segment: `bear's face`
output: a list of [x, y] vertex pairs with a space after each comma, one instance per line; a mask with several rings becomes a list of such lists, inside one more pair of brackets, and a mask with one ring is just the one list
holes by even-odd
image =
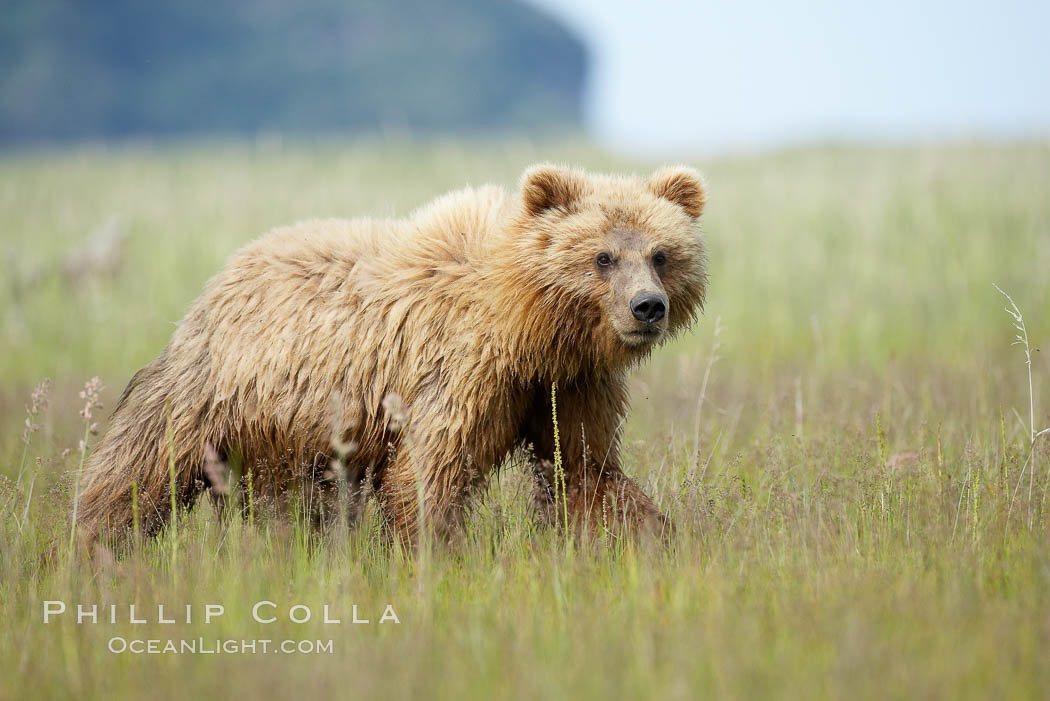
[[607, 232], [601, 251], [594, 256], [592, 276], [604, 283], [605, 295], [603, 302], [604, 314], [609, 324], [626, 346], [642, 346], [657, 342], [667, 331], [669, 300], [661, 278], [667, 269], [667, 256], [659, 241], [628, 227], [615, 226]]
[[520, 263], [529, 266], [529, 277], [544, 288], [545, 305], [565, 315], [564, 330], [578, 332], [578, 341], [589, 345], [611, 361], [636, 358], [693, 321], [702, 306], [706, 288], [705, 253], [697, 222], [706, 201], [700, 175], [688, 168], [665, 168], [646, 180], [594, 176], [545, 165], [533, 168], [524, 175], [522, 190], [523, 208], [519, 226], [524, 248]]

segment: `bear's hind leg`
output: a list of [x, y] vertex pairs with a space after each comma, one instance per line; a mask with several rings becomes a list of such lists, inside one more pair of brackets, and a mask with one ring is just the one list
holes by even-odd
[[[157, 534], [170, 521], [172, 504], [170, 476], [163, 478], [158, 470], [126, 474], [119, 467], [108, 465], [96, 465], [78, 498], [77, 515], [77, 527], [81, 540], [87, 543], [93, 543], [102, 538], [118, 541], [134, 534], [136, 523], [141, 534], [147, 537]], [[205, 487], [202, 479], [189, 478], [175, 481], [175, 503], [176, 509], [187, 509], [193, 506]]]

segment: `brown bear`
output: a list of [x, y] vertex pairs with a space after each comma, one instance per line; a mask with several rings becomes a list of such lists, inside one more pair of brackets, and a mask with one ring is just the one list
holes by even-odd
[[159, 356], [132, 377], [99, 444], [87, 462], [77, 525], [84, 538], [129, 532], [133, 521], [132, 482], [137, 483], [142, 529], [152, 534], [171, 517], [170, 465], [174, 466], [177, 505], [190, 507], [208, 482], [205, 457], [235, 455], [257, 483], [279, 491], [296, 480], [330, 480], [334, 446], [349, 444], [345, 473], [350, 489], [373, 489], [386, 522], [404, 539], [413, 540], [421, 518], [441, 532], [455, 524], [476, 487], [517, 449], [530, 447], [538, 497], [548, 513], [557, 493], [552, 388], [556, 386], [558, 435], [566, 498], [560, 507], [574, 523], [617, 533], [643, 526], [662, 529], [666, 522], [651, 500], [622, 471], [618, 442], [628, 403], [626, 373], [658, 344], [691, 325], [702, 308], [706, 288], [705, 247], [697, 224], [706, 200], [700, 175], [684, 166], [660, 170], [647, 180], [595, 175], [544, 164], [526, 171], [519, 195], [490, 186], [446, 194], [402, 220], [314, 220], [276, 230], [241, 249], [207, 285]]

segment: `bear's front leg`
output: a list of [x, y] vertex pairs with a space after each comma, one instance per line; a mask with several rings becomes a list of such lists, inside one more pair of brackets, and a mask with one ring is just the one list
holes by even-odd
[[538, 393], [526, 422], [526, 442], [532, 445], [536, 458], [532, 465], [538, 504], [553, 522], [562, 521], [566, 511], [570, 522], [600, 532], [607, 532], [616, 536], [643, 532], [666, 537], [671, 531], [670, 522], [636, 483], [622, 471], [620, 459], [620, 437], [627, 406], [626, 379], [621, 376], [584, 377], [557, 390], [558, 446], [564, 472], [565, 503], [561, 503], [561, 486], [556, 483], [554, 417], [550, 388]]
[[422, 528], [426, 528], [442, 537], [447, 536], [461, 520], [463, 504], [469, 485], [464, 468], [456, 462], [433, 454], [427, 455], [424, 450], [410, 442], [402, 442], [396, 449], [393, 458], [384, 470], [377, 495], [384, 518], [394, 537], [407, 547], [414, 545]]
[[445, 392], [405, 404], [400, 427], [387, 464], [381, 469], [377, 496], [387, 524], [403, 545], [413, 545], [417, 540], [419, 531], [424, 528], [441, 538], [446, 538], [458, 529], [478, 485], [484, 481], [513, 448], [525, 407], [513, 410], [510, 393], [494, 381], [458, 381], [454, 378], [441, 383]]

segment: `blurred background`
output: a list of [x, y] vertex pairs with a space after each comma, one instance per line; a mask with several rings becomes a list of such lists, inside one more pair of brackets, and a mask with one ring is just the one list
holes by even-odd
[[820, 1], [802, 4], [749, 0], [733, 3], [611, 0], [534, 0], [527, 2], [384, 0], [335, 1], [129, 0], [4, 0], [0, 39], [0, 145], [10, 148], [81, 141], [246, 136], [525, 134], [540, 137], [582, 132], [605, 147], [633, 155], [706, 154], [826, 141], [881, 141], [1043, 135], [1050, 127], [1050, 41], [1050, 4], [1036, 1], [970, 2], [888, 0], [881, 3]]

